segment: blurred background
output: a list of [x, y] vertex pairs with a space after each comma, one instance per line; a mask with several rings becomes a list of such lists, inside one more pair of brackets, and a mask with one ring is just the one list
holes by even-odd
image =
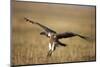
[[[79, 5], [57, 4], [44, 3], [28, 2], [18, 2], [13, 1], [12, 6], [12, 44], [12, 48], [11, 52], [12, 52], [11, 60], [12, 64], [16, 65], [31, 64], [41, 64], [52, 63], [69, 62], [86, 61], [92, 61], [96, 60], [95, 47], [95, 28], [96, 18], [95, 13], [96, 15], [96, 10], [94, 6], [83, 6]], [[48, 50], [48, 38], [44, 37], [46, 36], [41, 36], [40, 33], [43, 29], [36, 25], [31, 25], [33, 24], [28, 23], [27, 24], [23, 17], [26, 17], [34, 21], [36, 21], [58, 32], [58, 33], [63, 32], [72, 32], [77, 33], [81, 35], [89, 37], [91, 40], [92, 41], [87, 41], [82, 39], [78, 37], [76, 37], [64, 39], [61, 40], [62, 42], [67, 44], [67, 46], [65, 47], [58, 47], [54, 52], [50, 58], [48, 58], [46, 57]]]

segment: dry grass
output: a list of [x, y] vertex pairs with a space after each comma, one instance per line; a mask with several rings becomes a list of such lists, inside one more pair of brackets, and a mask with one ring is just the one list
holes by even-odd
[[[61, 40], [62, 42], [67, 44], [67, 46], [65, 47], [59, 47], [55, 50], [50, 58], [48, 58], [46, 57], [48, 50], [48, 38], [47, 38], [44, 36], [39, 35], [42, 29], [40, 27], [27, 23], [25, 23], [24, 19], [23, 19], [26, 14], [27, 17], [28, 13], [22, 13], [21, 10], [18, 9], [23, 7], [17, 7], [21, 5], [19, 4], [15, 4], [16, 6], [12, 7], [15, 9], [16, 7], [16, 11], [14, 11], [12, 22], [12, 54], [11, 61], [12, 59], [12, 64], [16, 65], [31, 64], [39, 64], [52, 63], [67, 62], [84, 61], [89, 61], [96, 60], [95, 51], [95, 21], [94, 17], [92, 20], [90, 17], [88, 19], [83, 17], [78, 16], [76, 15], [77, 18], [72, 20], [70, 17], [69, 19], [58, 17], [59, 18], [58, 20], [53, 18], [51, 18], [51, 15], [47, 15], [50, 17], [46, 17], [42, 15], [43, 16], [41, 19], [41, 15], [37, 14], [37, 15], [34, 13], [34, 11], [30, 14], [33, 14], [28, 16], [37, 16], [32, 20], [42, 21], [40, 23], [45, 25], [57, 31], [58, 32], [62, 32], [69, 31], [77, 33], [82, 35], [87, 36], [92, 39], [91, 41], [87, 41], [78, 37], [69, 38], [67, 39], [63, 39]], [[96, 13], [94, 11], [95, 10], [93, 7], [93, 10], [92, 14]], [[29, 6], [26, 3], [24, 6], [26, 5]], [[27, 8], [26, 10], [30, 8], [25, 7]], [[33, 8], [31, 7], [30, 7], [31, 9]], [[84, 9], [83, 12], [84, 14]], [[37, 18], [38, 18], [38, 20], [36, 19]], [[62, 20], [59, 19], [61, 18]], [[85, 21], [84, 23], [82, 22]], [[83, 13], [82, 15], [84, 15]], [[92, 24], [92, 28], [91, 26]], [[67, 15], [66, 16], [67, 18]], [[82, 19], [83, 18], [85, 19]], [[82, 20], [79, 20], [80, 19]]]

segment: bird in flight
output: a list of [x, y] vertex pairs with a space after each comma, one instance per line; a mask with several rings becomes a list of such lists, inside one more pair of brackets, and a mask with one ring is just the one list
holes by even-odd
[[88, 38], [81, 35], [71, 32], [68, 32], [58, 33], [55, 31], [49, 28], [48, 27], [41, 24], [37, 22], [31, 20], [25, 17], [24, 19], [28, 22], [33, 23], [31, 24], [35, 24], [39, 26], [45, 30], [41, 32], [40, 31], [40, 35], [44, 35], [49, 38], [49, 50], [47, 56], [47, 57], [52, 55], [52, 52], [55, 50], [58, 45], [60, 45], [65, 47], [67, 45], [59, 41], [59, 39], [66, 38], [74, 37], [75, 36], [79, 36], [81, 38], [86, 39]]

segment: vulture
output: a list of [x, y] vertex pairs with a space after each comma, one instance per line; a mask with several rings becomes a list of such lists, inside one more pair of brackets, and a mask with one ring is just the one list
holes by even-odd
[[87, 39], [87, 37], [77, 34], [78, 33], [68, 32], [58, 33], [55, 31], [49, 28], [48, 27], [41, 24], [37, 22], [31, 20], [25, 17], [24, 20], [25, 18], [26, 22], [30, 22], [31, 23], [39, 26], [43, 29], [45, 30], [41, 32], [40, 31], [40, 35], [44, 35], [49, 38], [49, 50], [47, 54], [47, 57], [52, 55], [52, 53], [56, 48], [58, 45], [64, 46], [65, 47], [67, 45], [59, 41], [59, 39], [66, 38], [74, 37], [77, 36], [84, 39]]

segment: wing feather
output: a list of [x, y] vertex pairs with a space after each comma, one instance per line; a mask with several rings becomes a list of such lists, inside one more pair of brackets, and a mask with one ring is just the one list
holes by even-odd
[[59, 39], [64, 38], [76, 36], [76, 34], [71, 32], [66, 32], [58, 34], [57, 35], [58, 40]]
[[27, 18], [24, 18], [25, 20], [30, 22], [30, 23], [38, 25], [42, 28], [47, 32], [57, 33], [53, 30], [52, 30], [49, 28], [37, 22], [31, 20]]

